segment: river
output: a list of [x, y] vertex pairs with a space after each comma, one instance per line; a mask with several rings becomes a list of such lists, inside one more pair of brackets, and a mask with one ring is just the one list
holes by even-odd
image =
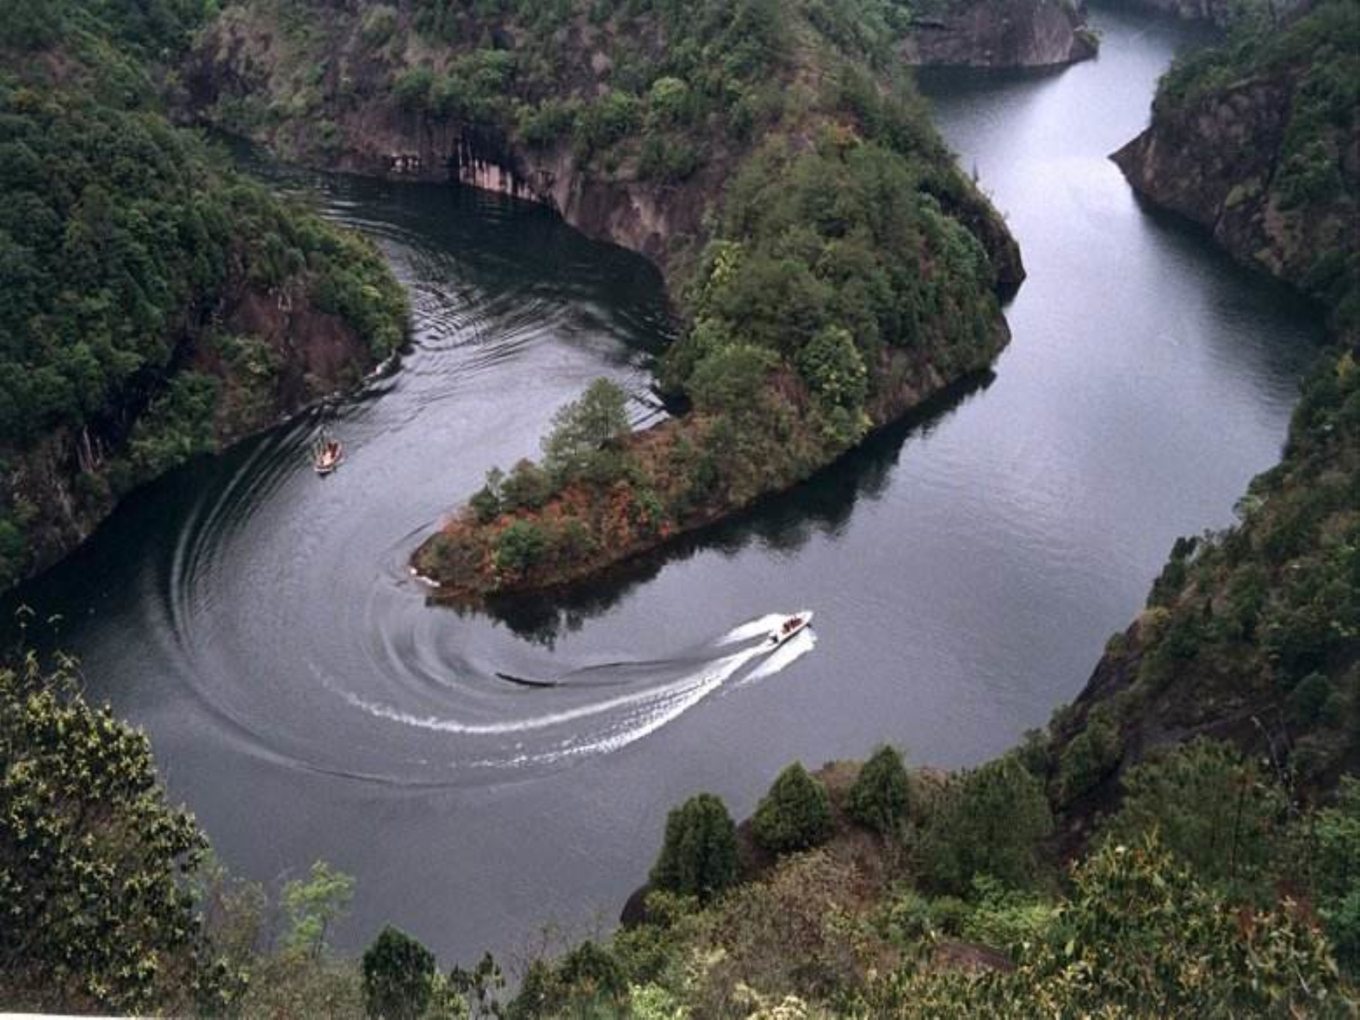
[[[658, 413], [648, 393], [651, 363], [669, 329], [658, 276], [637, 257], [584, 240], [544, 211], [475, 192], [260, 169], [276, 186], [310, 194], [327, 214], [373, 235], [414, 297], [415, 343], [399, 369], [352, 397], [180, 471], [132, 497], [79, 553], [19, 593], [83, 661], [90, 690], [150, 732], [170, 792], [190, 805], [233, 871], [265, 880], [300, 875], [319, 857], [358, 877], [355, 904], [338, 942], [355, 950], [391, 921], [438, 950], [443, 964], [472, 963], [485, 947], [511, 959], [549, 921], [578, 932], [610, 923], [655, 856], [667, 809], [700, 789], [721, 793], [737, 816], [748, 813], [778, 770], [794, 758], [815, 765], [893, 741], [917, 764], [968, 766], [1003, 750], [1079, 691], [1109, 635], [1131, 621], [1176, 536], [1227, 525], [1250, 477], [1276, 461], [1317, 320], [1278, 289], [1233, 266], [1200, 235], [1141, 208], [1107, 155], [1144, 127], [1156, 79], [1190, 32], [1170, 22], [1096, 9], [1092, 21], [1105, 37], [1101, 58], [1053, 74], [935, 75], [924, 81], [945, 136], [1005, 213], [1022, 246], [1030, 277], [1006, 312], [1015, 337], [988, 382], [875, 439], [803, 487], [564, 607], [520, 604], [496, 617], [431, 606], [404, 566], [410, 550], [491, 468], [534, 453], [554, 410], [602, 374], [626, 385], [639, 423]], [[816, 611], [815, 630], [771, 661], [750, 645], [762, 616], [804, 608]], [[348, 446], [348, 463], [324, 481], [308, 468], [306, 446], [323, 420]], [[552, 689], [505, 684], [497, 671], [561, 681]]]

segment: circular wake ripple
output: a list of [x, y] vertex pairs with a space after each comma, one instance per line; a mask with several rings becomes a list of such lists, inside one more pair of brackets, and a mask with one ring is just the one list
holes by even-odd
[[[407, 574], [408, 554], [447, 509], [476, 488], [487, 468], [533, 454], [556, 409], [601, 374], [617, 379], [631, 394], [635, 421], [659, 414], [650, 395], [650, 357], [666, 339], [667, 312], [654, 280], [638, 277], [636, 260], [586, 241], [534, 210], [455, 189], [405, 190], [399, 202], [386, 199], [379, 185], [326, 181], [327, 213], [375, 237], [411, 294], [414, 331], [398, 371], [373, 378], [362, 392], [301, 416], [207, 468], [174, 537], [154, 631], [184, 684], [240, 749], [303, 768], [406, 785], [477, 783], [523, 777], [622, 748], [648, 735], [721, 689], [772, 674], [813, 647], [811, 633], [770, 655], [760, 644], [774, 617], [754, 620], [712, 645], [692, 645], [666, 660], [640, 662], [583, 648], [587, 667], [571, 671], [572, 655], [551, 656], [508, 634], [492, 620], [425, 604], [424, 589]], [[310, 471], [309, 446], [323, 423], [346, 443], [346, 466], [325, 480]], [[502, 670], [552, 678], [555, 687], [525, 687], [497, 678]], [[348, 196], [349, 188], [368, 188], [361, 201]]]

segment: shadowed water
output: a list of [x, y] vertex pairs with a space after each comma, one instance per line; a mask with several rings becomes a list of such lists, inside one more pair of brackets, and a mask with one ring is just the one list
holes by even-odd
[[[745, 813], [784, 763], [863, 755], [881, 740], [903, 745], [914, 762], [970, 764], [1001, 751], [1079, 690], [1109, 633], [1129, 622], [1176, 535], [1225, 525], [1250, 476], [1276, 461], [1316, 321], [1278, 290], [1226, 262], [1196, 233], [1143, 211], [1106, 155], [1142, 129], [1156, 78], [1186, 34], [1172, 23], [1096, 11], [1105, 46], [1099, 60], [1046, 76], [936, 76], [926, 83], [944, 134], [1010, 218], [1031, 275], [1007, 313], [1015, 337], [990, 378], [877, 438], [803, 487], [559, 604], [523, 601], [481, 615], [428, 605], [405, 565], [411, 549], [492, 467], [534, 453], [555, 409], [601, 374], [623, 383], [638, 423], [657, 416], [649, 369], [670, 328], [657, 275], [637, 258], [586, 241], [540, 210], [465, 191], [290, 174], [261, 165], [259, 172], [374, 236], [413, 295], [416, 340], [399, 369], [350, 398], [168, 477], [130, 500], [81, 553], [19, 594], [43, 616], [60, 614], [59, 642], [84, 658], [91, 690], [150, 731], [171, 791], [191, 804], [229, 866], [261, 879], [300, 872], [319, 856], [358, 876], [357, 906], [341, 942], [357, 947], [389, 920], [438, 949], [447, 964], [513, 948], [541, 922], [611, 918], [647, 871], [669, 806], [705, 788]], [[323, 481], [308, 468], [306, 447], [323, 420], [347, 443], [345, 467]], [[771, 655], [758, 644], [777, 613], [813, 608], [817, 627]], [[498, 673], [555, 684], [547, 687], [508, 683]]]

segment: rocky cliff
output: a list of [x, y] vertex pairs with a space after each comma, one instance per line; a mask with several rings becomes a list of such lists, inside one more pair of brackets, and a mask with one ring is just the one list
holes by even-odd
[[[596, 18], [569, 12], [550, 34], [511, 15], [489, 17], [467, 14], [442, 32], [405, 7], [384, 7], [380, 28], [343, 5], [329, 18], [326, 4], [314, 1], [300, 14], [263, 0], [230, 6], [202, 35], [183, 71], [182, 109], [194, 120], [250, 137], [288, 159], [342, 171], [398, 179], [458, 182], [546, 205], [588, 236], [637, 251], [665, 270], [694, 261], [728, 179], [765, 133], [783, 128], [776, 122], [790, 101], [811, 104], [830, 73], [827, 67], [806, 66], [791, 78], [783, 71], [746, 96], [699, 96], [721, 82], [723, 71], [711, 70], [713, 82], [691, 82], [666, 75], [653, 81], [674, 87], [673, 109], [653, 111], [655, 96], [634, 90], [643, 66], [672, 67], [695, 43], [659, 16]], [[964, 202], [951, 185], [940, 196], [982, 235], [1003, 286], [1014, 287], [1024, 278], [1017, 247], [990, 209], [972, 194]], [[742, 33], [743, 14], [722, 8], [723, 32]], [[503, 55], [504, 67], [491, 75], [477, 69]], [[735, 44], [719, 35], [706, 43], [710, 52]], [[423, 75], [432, 83], [426, 90], [406, 88]], [[304, 83], [298, 67], [318, 69]], [[799, 144], [812, 141], [807, 120]]]
[[1360, 202], [1360, 60], [1357, 54], [1355, 4], [1323, 3], [1280, 34], [1264, 27], [1235, 45], [1205, 53], [1179, 64], [1165, 79], [1155, 101], [1151, 126], [1112, 157], [1136, 190], [1152, 202], [1200, 224], [1236, 259], [1289, 283], [1323, 302], [1341, 331], [1351, 331], [1360, 312], [1360, 266], [1355, 255]]
[[1114, 638], [1077, 702], [1057, 715], [1051, 729], [1050, 786], [1079, 843], [1093, 814], [1109, 806], [1123, 770], [1157, 748], [1201, 735], [1228, 739], [1286, 770], [1301, 792], [1323, 790], [1360, 765], [1360, 451], [1360, 205], [1360, 8], [1350, 0], [1328, 0], [1295, 19], [1282, 33], [1263, 28], [1180, 64], [1162, 81], [1149, 129], [1113, 157], [1147, 199], [1203, 225], [1235, 258], [1291, 285], [1318, 301], [1327, 315], [1336, 346], [1322, 354], [1304, 386], [1281, 464], [1255, 479], [1238, 508], [1239, 524], [1220, 534], [1178, 541], [1136, 624]]
[[937, 9], [928, 6], [914, 17], [901, 50], [905, 61], [921, 66], [1016, 67], [1037, 67], [1063, 65], [1095, 56], [1099, 40], [1086, 25], [1084, 6], [1072, 0], [956, 0]]

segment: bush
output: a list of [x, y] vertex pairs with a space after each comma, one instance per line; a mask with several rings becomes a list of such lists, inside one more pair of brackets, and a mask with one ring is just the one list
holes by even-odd
[[3, 759], [0, 803], [0, 999], [4, 1008], [25, 1012], [195, 1013], [190, 985], [197, 984], [204, 995], [218, 995], [228, 974], [207, 957], [198, 913], [183, 882], [197, 867], [208, 844], [190, 814], [169, 804], [157, 778], [148, 737], [84, 701], [71, 662], [46, 673], [33, 656], [16, 665], [0, 665], [0, 755]]
[[514, 466], [510, 474], [504, 478], [500, 488], [501, 502], [504, 510], [510, 512], [523, 509], [537, 509], [543, 506], [552, 493], [552, 481], [545, 470], [527, 459], [521, 459]]
[[910, 801], [910, 785], [902, 757], [895, 748], [885, 745], [874, 752], [861, 770], [850, 790], [847, 808], [849, 815], [862, 825], [884, 834], [896, 832], [906, 819]]
[[1093, 708], [1086, 718], [1083, 728], [1067, 745], [1060, 756], [1058, 781], [1060, 800], [1067, 805], [1089, 790], [1111, 773], [1122, 757], [1123, 750], [1118, 727], [1108, 706], [1103, 703]]
[[777, 854], [807, 849], [825, 842], [832, 833], [832, 817], [829, 799], [822, 784], [809, 775], [801, 763], [795, 762], [783, 770], [758, 806], [752, 821], [752, 833], [757, 843], [765, 850]]
[[662, 889], [707, 900], [732, 885], [737, 879], [737, 847], [735, 826], [722, 800], [715, 795], [702, 793], [690, 798], [668, 814], [662, 850], [650, 874], [650, 883]]
[[397, 929], [387, 925], [364, 953], [361, 962], [365, 1003], [368, 1016], [385, 1020], [415, 1020], [423, 1014], [430, 1000], [435, 976], [436, 962], [432, 953], [419, 942]]

